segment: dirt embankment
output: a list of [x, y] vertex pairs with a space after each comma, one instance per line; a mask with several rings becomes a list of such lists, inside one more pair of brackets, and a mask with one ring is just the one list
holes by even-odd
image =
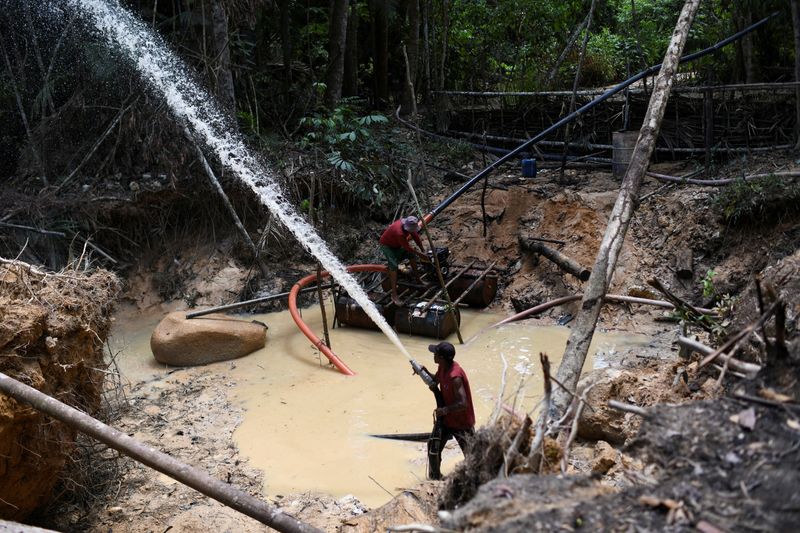
[[[103, 346], [109, 330], [112, 309], [121, 285], [115, 275], [105, 271], [96, 271], [89, 276], [77, 271], [65, 271], [57, 274], [41, 272], [22, 263], [0, 264], [0, 371], [63, 402], [96, 416], [101, 411], [105, 368]], [[0, 517], [19, 521], [51, 498], [54, 486], [62, 479], [75, 451], [76, 432], [67, 426], [51, 420], [29, 406], [4, 395], [0, 395]]]

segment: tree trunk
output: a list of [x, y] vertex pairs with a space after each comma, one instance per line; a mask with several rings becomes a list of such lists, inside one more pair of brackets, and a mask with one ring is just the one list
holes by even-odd
[[[572, 90], [569, 109], [569, 114], [573, 113], [575, 109], [577, 92], [580, 82], [582, 66], [591, 32], [591, 26], [597, 0], [592, 0], [590, 6], [589, 12], [586, 19], [586, 25], [585, 34], [579, 54]], [[565, 172], [571, 137], [571, 129], [572, 123], [566, 125], [564, 136], [564, 144], [561, 165], [559, 175], [559, 182], [563, 183]]]
[[[568, 340], [565, 352], [557, 373], [558, 380], [568, 389], [575, 391], [593, 335], [605, 294], [612, 279], [617, 260], [638, 199], [641, 184], [655, 146], [673, 81], [689, 30], [701, 0], [687, 0], [680, 15], [653, 91], [637, 144], [609, 220], [581, 305], [581, 310]], [[555, 393], [552, 415], [558, 418], [566, 409], [571, 397], [560, 388]]]
[[[758, 77], [758, 66], [755, 59], [755, 52], [754, 35], [749, 33], [736, 43], [737, 65], [738, 74], [737, 79], [745, 83], [754, 83]], [[742, 30], [752, 24], [752, 8], [745, 2], [732, 2], [732, 19], [738, 31]]]
[[344, 73], [345, 57], [345, 49], [347, 34], [348, 12], [348, 0], [333, 0], [329, 20], [328, 65], [326, 75], [325, 105], [330, 109], [335, 108], [341, 98]]
[[574, 45], [575, 42], [582, 31], [589, 21], [589, 17], [585, 17], [575, 29], [573, 33], [568, 40], [559, 57], [558, 57], [548, 73], [543, 84], [546, 87], [551, 87], [551, 85], [558, 73], [559, 68], [566, 58]]
[[401, 112], [405, 114], [414, 112], [416, 106], [413, 100], [418, 68], [419, 30], [420, 20], [419, 0], [408, 0], [407, 7], [407, 33], [405, 37], [405, 47], [408, 63], [408, 67], [406, 70], [405, 82], [401, 102]]
[[[745, 83], [755, 83], [759, 77], [755, 54], [755, 34], [749, 33], [741, 39], [745, 74]], [[753, 16], [751, 8], [745, 6], [743, 16], [743, 27], [747, 27], [753, 24]]]
[[431, 80], [430, 57], [431, 50], [430, 45], [429, 25], [430, 13], [430, 0], [423, 0], [422, 16], [423, 50], [423, 70], [424, 74], [422, 98], [427, 105], [431, 102]]
[[217, 95], [224, 108], [230, 113], [234, 114], [236, 110], [233, 77], [231, 68], [230, 51], [228, 31], [228, 19], [223, 6], [219, 0], [212, 0], [212, 19], [214, 44], [217, 58], [216, 73], [216, 79]]
[[278, 4], [280, 15], [282, 58], [284, 69], [284, 82], [287, 87], [291, 84], [292, 78], [292, 70], [291, 66], [293, 51], [291, 36], [291, 27], [290, 6], [291, 0], [279, 0]]
[[[795, 82], [800, 82], [800, 0], [791, 0], [795, 53], [794, 68]], [[795, 87], [796, 109], [796, 122], [795, 126], [796, 144], [795, 149], [800, 149], [800, 86]]]
[[447, 54], [449, 43], [449, 5], [447, 0], [442, 0], [442, 38], [441, 36], [442, 44], [442, 49], [441, 60], [438, 83], [438, 90], [443, 91], [445, 87]]
[[376, 106], [380, 107], [388, 102], [389, 98], [388, 81], [388, 9], [387, 0], [371, 0], [371, 4], [373, 20], [373, 27], [374, 45], [373, 50], [374, 72], [374, 79]]
[[359, 20], [358, 15], [358, 1], [354, 0], [350, 7], [350, 13], [348, 19], [344, 66], [344, 77], [342, 91], [344, 96], [358, 96], [358, 24]]

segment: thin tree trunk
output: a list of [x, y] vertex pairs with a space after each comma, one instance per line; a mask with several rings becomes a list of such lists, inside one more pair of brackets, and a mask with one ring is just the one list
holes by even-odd
[[[577, 64], [575, 77], [573, 82], [572, 93], [570, 101], [569, 114], [574, 113], [576, 102], [576, 94], [579, 86], [583, 61], [590, 36], [593, 15], [596, 5], [596, 0], [592, 0], [586, 20], [586, 32], [581, 47]], [[570, 140], [572, 123], [569, 123], [565, 128], [563, 153], [559, 176], [559, 181], [563, 182]]]
[[342, 91], [344, 96], [358, 96], [358, 29], [359, 18], [358, 15], [358, 0], [353, 0], [350, 9], [347, 26], [347, 35], [345, 49], [344, 72], [344, 77]]
[[447, 0], [442, 0], [442, 17], [443, 21], [442, 36], [442, 49], [438, 90], [443, 91], [445, 87], [447, 54], [449, 43], [449, 6]]
[[404, 88], [402, 93], [401, 106], [401, 112], [405, 114], [410, 113], [416, 113], [416, 102], [413, 100], [415, 97], [413, 90], [416, 85], [418, 60], [420, 16], [419, 0], [407, 0], [407, 18], [408, 24], [404, 50], [407, 57], [407, 64]]
[[253, 255], [253, 260], [258, 263], [263, 273], [266, 273], [265, 267], [259, 259], [258, 249], [247, 231], [207, 160], [202, 150], [190, 131], [188, 127], [184, 127], [184, 136], [194, 148], [200, 163], [207, 176], [210, 183], [220, 198], [223, 204], [229, 213], [234, 224], [246, 246], [248, 247]]
[[631, 16], [632, 24], [635, 34], [635, 41], [637, 52], [638, 53], [642, 68], [646, 68], [648, 66], [648, 62], [641, 45], [641, 32], [635, 5], [635, 0], [631, 0]]
[[545, 86], [550, 87], [557, 74], [560, 67], [573, 47], [575, 42], [582, 31], [589, 21], [588, 15], [584, 20], [580, 22], [569, 39], [566, 45], [548, 73], [544, 83]]
[[[741, 39], [745, 78], [745, 83], [754, 83], [758, 77], [757, 70], [758, 70], [755, 58], [755, 37], [753, 33], [749, 33]], [[749, 6], [745, 6], [744, 9], [742, 24], [743, 28], [751, 25], [753, 20], [752, 10]]]
[[[795, 81], [800, 83], [800, 0], [791, 0], [791, 6], [793, 25], [795, 51], [794, 68]], [[795, 149], [800, 149], [800, 86], [795, 87], [796, 109], [796, 122], [795, 126], [796, 144]]]
[[430, 57], [431, 50], [430, 45], [429, 25], [430, 23], [430, 0], [423, 0], [422, 19], [423, 49], [423, 70], [424, 74], [423, 97], [424, 102], [428, 104], [432, 101], [431, 94], [431, 80]]
[[30, 146], [31, 151], [35, 159], [39, 166], [39, 171], [44, 184], [48, 185], [49, 183], [46, 177], [46, 170], [44, 160], [37, 146], [23, 103], [21, 94], [16, 82], [17, 76], [13, 69], [5, 47], [5, 39], [2, 33], [0, 33], [0, 43], [3, 43], [0, 49], [2, 52], [4, 63], [8, 72], [10, 85], [14, 94], [15, 100]]
[[345, 50], [347, 35], [348, 13], [348, 0], [332, 0], [329, 21], [328, 65], [326, 75], [325, 104], [330, 109], [335, 108], [341, 98], [345, 63]]
[[373, 50], [374, 66], [374, 74], [376, 105], [379, 107], [387, 103], [389, 99], [388, 80], [388, 9], [387, 0], [371, 0], [373, 20], [373, 26], [374, 46]]
[[233, 77], [231, 67], [229, 34], [228, 33], [228, 18], [223, 6], [219, 0], [212, 0], [212, 14], [213, 36], [216, 55], [216, 77], [217, 95], [224, 107], [229, 113], [234, 114], [236, 110]]
[[291, 36], [291, 25], [290, 8], [291, 0], [278, 0], [278, 6], [280, 15], [282, 58], [284, 69], [284, 80], [287, 87], [291, 84], [292, 78], [292, 71], [291, 66], [293, 51]]
[[[581, 304], [581, 310], [568, 340], [565, 352], [557, 373], [558, 380], [569, 390], [575, 390], [593, 335], [605, 294], [611, 282], [618, 257], [629, 225], [635, 209], [642, 181], [648, 166], [659, 132], [672, 84], [691, 24], [699, 6], [700, 0], [686, 0], [674, 30], [660, 73], [657, 78], [637, 144], [613, 209], [590, 277]], [[555, 395], [552, 416], [557, 419], [566, 409], [571, 397], [559, 388]]]

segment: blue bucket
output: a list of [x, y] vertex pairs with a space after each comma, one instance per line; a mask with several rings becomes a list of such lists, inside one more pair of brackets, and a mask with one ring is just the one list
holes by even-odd
[[524, 177], [535, 178], [537, 173], [536, 164], [536, 159], [522, 159], [522, 176]]

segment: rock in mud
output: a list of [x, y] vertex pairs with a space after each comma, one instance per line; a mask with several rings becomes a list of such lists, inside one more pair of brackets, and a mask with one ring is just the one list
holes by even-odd
[[594, 456], [591, 465], [591, 469], [593, 473], [605, 474], [616, 464], [618, 456], [618, 452], [608, 443], [604, 441], [598, 441], [594, 450]]
[[265, 346], [267, 326], [257, 322], [249, 322], [219, 314], [213, 314], [187, 320], [185, 311], [177, 311], [167, 315], [156, 327], [151, 337], [151, 349], [156, 361], [173, 366], [193, 366], [239, 358]]

